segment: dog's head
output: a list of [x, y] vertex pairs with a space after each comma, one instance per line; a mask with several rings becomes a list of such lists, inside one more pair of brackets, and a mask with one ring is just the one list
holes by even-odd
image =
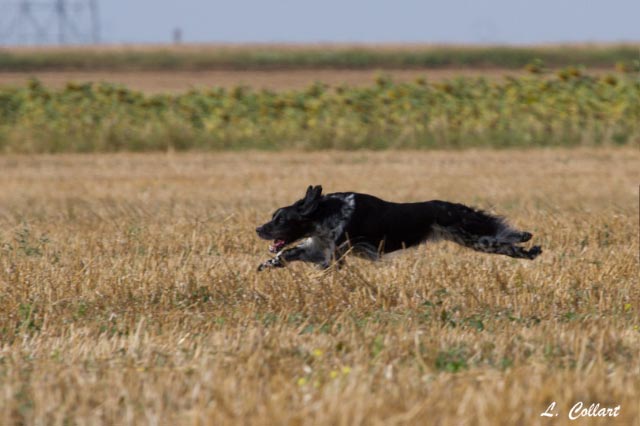
[[314, 230], [314, 222], [310, 217], [317, 209], [322, 197], [322, 186], [309, 186], [304, 197], [293, 204], [289, 206], [277, 209], [274, 213], [271, 220], [255, 229], [258, 235], [262, 239], [274, 241], [269, 248], [270, 251], [275, 253], [279, 251], [287, 245], [297, 240], [308, 237]]

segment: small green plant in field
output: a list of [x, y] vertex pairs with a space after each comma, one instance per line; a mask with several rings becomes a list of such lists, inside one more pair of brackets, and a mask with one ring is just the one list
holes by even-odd
[[539, 77], [509, 78], [501, 82], [490, 82], [484, 79], [458, 79], [430, 84], [423, 80], [412, 83], [396, 83], [384, 74], [379, 75], [372, 86], [361, 88], [340, 87], [332, 91], [318, 82], [305, 90], [276, 93], [239, 87], [228, 91], [221, 89], [193, 91], [178, 95], [149, 95], [108, 84], [69, 84], [63, 90], [49, 90], [34, 80], [25, 88], [0, 89], [0, 152], [74, 152], [259, 149], [271, 150], [294, 149], [312, 150], [333, 149], [424, 149], [437, 148], [611, 145], [639, 144], [640, 140], [640, 80], [624, 74], [595, 77], [586, 75], [581, 68], [569, 67], [558, 72], [556, 77]]
[[26, 256], [42, 256], [44, 247], [49, 241], [48, 237], [45, 235], [40, 236], [39, 238], [34, 238], [31, 234], [31, 230], [27, 227], [23, 227], [21, 230], [17, 231], [15, 239], [16, 246], [19, 251]]
[[30, 303], [21, 303], [18, 308], [19, 321], [18, 325], [18, 329], [24, 332], [34, 332], [39, 330], [40, 326], [36, 320], [36, 309], [34, 305]]
[[451, 373], [455, 373], [469, 368], [467, 360], [467, 352], [465, 348], [461, 346], [457, 346], [449, 349], [440, 351], [436, 357], [435, 366], [437, 370]]

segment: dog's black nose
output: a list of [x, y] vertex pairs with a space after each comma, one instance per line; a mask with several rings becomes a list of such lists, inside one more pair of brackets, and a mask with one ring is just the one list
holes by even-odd
[[260, 226], [256, 228], [256, 232], [259, 233], [261, 232], [261, 227]]

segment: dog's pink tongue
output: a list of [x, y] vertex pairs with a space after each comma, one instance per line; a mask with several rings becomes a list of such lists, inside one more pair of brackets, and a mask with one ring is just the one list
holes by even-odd
[[276, 239], [269, 247], [269, 251], [273, 253], [276, 253], [285, 245], [285, 241], [280, 239]]

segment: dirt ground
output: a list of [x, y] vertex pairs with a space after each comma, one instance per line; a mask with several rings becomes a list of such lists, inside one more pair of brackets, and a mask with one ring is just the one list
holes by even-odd
[[[247, 71], [218, 70], [214, 71], [152, 71], [132, 72], [80, 71], [20, 73], [8, 72], [0, 73], [0, 86], [8, 86], [23, 85], [28, 79], [36, 77], [46, 85], [57, 88], [62, 87], [69, 81], [80, 82], [107, 82], [123, 84], [130, 88], [150, 93], [170, 92], [174, 93], [194, 89], [218, 86], [228, 88], [244, 84], [255, 89], [284, 90], [305, 88], [318, 81], [334, 86], [343, 84], [353, 86], [363, 86], [373, 84], [374, 78], [382, 72], [374, 69], [364, 70], [293, 70]], [[423, 69], [403, 70], [383, 70], [396, 81], [412, 81], [419, 77], [423, 77], [430, 81], [435, 81], [457, 77], [484, 77], [493, 79], [521, 75], [523, 71], [500, 69]]]

